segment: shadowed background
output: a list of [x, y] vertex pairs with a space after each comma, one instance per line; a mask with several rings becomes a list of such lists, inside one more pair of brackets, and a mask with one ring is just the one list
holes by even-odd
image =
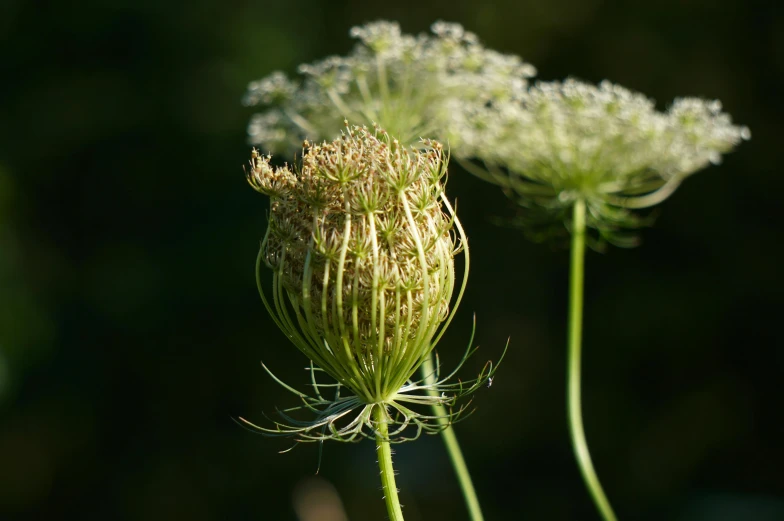
[[[754, 137], [718, 165], [691, 177], [659, 210], [661, 215], [638, 249], [587, 254], [584, 407], [588, 439], [599, 474], [621, 520], [771, 521], [784, 519], [782, 390], [781, 301], [781, 217], [773, 210], [784, 188], [779, 167], [784, 115], [784, 9], [772, 0], [622, 2], [607, 0], [374, 2], [297, 0], [281, 2], [213, 1], [174, 2], [142, 1], [25, 2], [5, 0], [0, 7], [0, 370], [0, 519], [343, 521], [333, 491], [337, 491], [351, 521], [385, 520], [373, 443], [326, 445], [317, 479], [318, 448], [309, 444], [280, 456], [289, 443], [248, 433], [231, 420], [240, 415], [255, 420], [295, 402], [260, 369], [262, 359], [288, 382], [306, 383], [305, 360], [272, 324], [256, 292], [253, 267], [268, 201], [247, 186], [241, 167], [250, 156], [244, 130], [252, 111], [239, 103], [247, 83], [279, 69], [293, 74], [298, 64], [350, 50], [349, 27], [381, 18], [398, 20], [406, 33], [425, 31], [437, 19], [460, 22], [495, 50], [518, 54], [538, 68], [540, 79], [611, 80], [654, 97], [662, 109], [677, 95], [719, 98], [736, 122], [750, 126]], [[466, 376], [499, 355], [508, 335], [512, 345], [492, 387], [478, 393], [476, 414], [457, 427], [488, 520], [598, 520], [571, 457], [564, 406], [567, 251], [530, 243], [518, 231], [493, 225], [493, 218], [514, 218], [517, 209], [498, 191], [453, 166], [448, 187], [472, 244], [472, 273], [462, 307], [439, 349], [447, 365], [456, 361], [469, 336], [472, 312], [477, 312], [479, 353], [467, 365]], [[407, 521], [468, 519], [440, 439], [428, 437], [397, 447], [397, 467]]]

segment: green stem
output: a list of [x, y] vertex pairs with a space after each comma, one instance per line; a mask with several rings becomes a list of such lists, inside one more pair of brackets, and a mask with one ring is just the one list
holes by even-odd
[[379, 404], [374, 407], [373, 412], [377, 430], [376, 435], [377, 454], [383, 491], [390, 521], [404, 521], [401, 506], [399, 500], [392, 460], [392, 454], [388, 432], [388, 418], [384, 405]]
[[581, 345], [583, 300], [586, 212], [585, 201], [581, 199], [575, 203], [573, 213], [569, 294], [568, 372], [568, 412], [570, 431], [574, 452], [585, 483], [597, 507], [605, 521], [618, 521], [595, 472], [585, 437], [581, 408]]
[[[445, 445], [460, 485], [470, 516], [471, 521], [484, 521], [477, 495], [468, 469], [460, 447], [453, 428], [449, 423], [447, 410], [444, 406], [437, 404], [432, 407], [440, 425], [446, 426], [441, 432]], [[425, 359], [422, 365], [422, 371], [426, 386], [430, 385], [436, 381], [432, 351]], [[434, 390], [431, 394], [438, 394]]]

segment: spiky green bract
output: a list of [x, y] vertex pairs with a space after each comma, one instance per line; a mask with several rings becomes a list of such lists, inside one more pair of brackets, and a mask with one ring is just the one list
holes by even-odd
[[[469, 253], [464, 231], [444, 193], [448, 158], [440, 142], [425, 140], [420, 149], [405, 147], [382, 130], [348, 126], [340, 138], [320, 144], [304, 143], [301, 167], [294, 172], [287, 166], [274, 168], [254, 150], [248, 177], [251, 186], [271, 198], [269, 224], [257, 261], [257, 278], [262, 299], [275, 322], [297, 348], [311, 360], [312, 397], [285, 386], [304, 401], [303, 407], [317, 414], [315, 420], [297, 421], [283, 411], [285, 421], [264, 432], [293, 435], [300, 441], [332, 439], [351, 442], [362, 436], [378, 437], [371, 411], [380, 404], [388, 407], [391, 417], [387, 423], [390, 441], [403, 441], [424, 431], [437, 432], [446, 426], [435, 417], [423, 415], [411, 408], [420, 405], [444, 404], [450, 408], [448, 426], [464, 409], [451, 410], [457, 398], [473, 392], [493, 375], [495, 368], [490, 363], [475, 380], [453, 383], [439, 377], [431, 385], [410, 378], [437, 344], [461, 300], [468, 274], [467, 261], [456, 300], [452, 303], [456, 280], [454, 257], [460, 252]], [[260, 280], [262, 263], [272, 271], [272, 299], [266, 296]], [[317, 372], [324, 372], [338, 383], [318, 383]], [[329, 387], [330, 397], [323, 396]]]
[[[634, 236], [623, 231], [647, 223], [629, 210], [653, 206], [668, 197], [686, 177], [712, 163], [719, 163], [722, 155], [750, 136], [749, 128], [733, 125], [729, 115], [721, 112], [721, 102], [690, 98], [677, 98], [665, 113], [657, 111], [653, 101], [643, 95], [605, 81], [597, 86], [570, 79], [563, 82], [537, 83], [516, 99], [497, 99], [485, 104], [463, 104], [455, 116], [459, 123], [453, 127], [460, 136], [461, 149], [454, 152], [460, 158], [473, 157], [484, 162], [486, 170], [465, 162], [468, 168], [480, 177], [503, 187], [506, 193], [522, 205], [539, 211], [527, 213], [529, 217], [544, 216], [544, 223], [571, 220], [571, 207], [579, 200], [586, 201], [587, 226], [596, 230], [601, 237], [619, 245], [634, 245]], [[527, 223], [532, 231], [539, 232], [533, 217]]]
[[292, 81], [282, 72], [275, 72], [263, 79], [250, 83], [244, 100], [247, 105], [266, 107], [264, 111], [253, 116], [248, 128], [250, 142], [272, 152], [297, 151], [303, 138], [322, 140], [335, 138], [344, 118], [368, 124], [378, 123], [405, 144], [415, 144], [421, 136], [439, 139], [455, 148], [460, 136], [450, 131], [454, 114], [462, 103], [482, 104], [507, 97], [524, 89], [536, 70], [516, 56], [502, 54], [482, 46], [474, 34], [466, 31], [458, 24], [437, 22], [432, 25], [432, 35], [403, 35], [397, 22], [379, 21], [352, 28], [350, 34], [359, 41], [353, 51], [346, 56], [332, 56], [312, 64], [301, 65], [299, 69], [305, 80], [300, 83]]

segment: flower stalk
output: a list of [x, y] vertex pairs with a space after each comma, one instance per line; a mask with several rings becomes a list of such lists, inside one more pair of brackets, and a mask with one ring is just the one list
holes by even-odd
[[581, 344], [583, 313], [584, 267], [586, 226], [586, 204], [581, 198], [574, 203], [573, 211], [569, 289], [568, 366], [568, 375], [567, 404], [570, 433], [575, 457], [587, 488], [604, 521], [618, 521], [602, 487], [592, 462], [585, 435], [582, 416], [581, 393]]
[[386, 408], [381, 405], [377, 405], [374, 409], [374, 418], [377, 427], [376, 440], [376, 448], [384, 498], [387, 508], [390, 521], [404, 521], [401, 505], [399, 499], [392, 459], [392, 452], [389, 440], [388, 419]]
[[[453, 427], [448, 422], [447, 410], [440, 404], [434, 404], [432, 407], [435, 415], [440, 423], [444, 426], [441, 435], [461, 489], [471, 521], [484, 521], [483, 515], [476, 491], [467, 465]], [[423, 379], [426, 383], [434, 380], [435, 371], [432, 353], [425, 361], [421, 368]]]

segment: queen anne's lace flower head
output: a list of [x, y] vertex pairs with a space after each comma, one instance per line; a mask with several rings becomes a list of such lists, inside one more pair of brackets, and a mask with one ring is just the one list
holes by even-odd
[[520, 99], [497, 100], [484, 104], [463, 103], [455, 114], [455, 132], [462, 136], [462, 149], [453, 151], [457, 157], [475, 158], [485, 162], [486, 170], [469, 163], [463, 163], [480, 177], [500, 185], [522, 205], [537, 208], [552, 216], [569, 216], [567, 209], [578, 199], [584, 200], [588, 209], [588, 223], [604, 237], [616, 243], [631, 236], [615, 233], [620, 229], [638, 226], [644, 222], [630, 213], [628, 209], [649, 207], [662, 201], [672, 193], [684, 178], [712, 163], [719, 163], [722, 155], [750, 136], [749, 128], [733, 125], [728, 114], [722, 112], [720, 102], [691, 98], [677, 99], [666, 112], [656, 111], [653, 101], [642, 95], [606, 81], [596, 86], [571, 79], [562, 82], [542, 82], [530, 87]]
[[456, 106], [462, 103], [484, 104], [496, 100], [519, 97], [536, 70], [516, 56], [501, 54], [482, 46], [475, 35], [452, 23], [436, 22], [432, 27], [432, 35], [413, 36], [402, 33], [397, 23], [381, 21], [350, 29], [350, 35], [360, 41], [348, 56], [332, 56], [315, 63], [300, 66], [299, 71], [304, 77], [303, 82], [292, 82], [280, 71], [250, 84], [245, 97], [245, 104], [265, 106], [265, 110], [253, 117], [249, 126], [250, 141], [264, 150], [279, 152], [298, 149], [302, 139], [331, 139], [335, 137], [344, 118], [369, 124], [379, 123], [404, 144], [415, 144], [422, 136], [440, 139], [455, 147], [461, 136], [450, 131]]
[[[394, 436], [411, 426], [418, 430], [436, 431], [444, 427], [437, 418], [420, 416], [410, 409], [411, 404], [453, 404], [456, 398], [478, 388], [495, 371], [490, 365], [477, 380], [454, 384], [438, 379], [434, 385], [409, 380], [437, 343], [456, 311], [467, 279], [467, 260], [456, 302], [452, 298], [456, 283], [454, 256], [467, 251], [467, 243], [459, 222], [443, 192], [448, 158], [439, 142], [425, 140], [417, 150], [406, 146], [381, 131], [355, 127], [346, 129], [340, 138], [319, 144], [304, 143], [300, 168], [274, 167], [254, 149], [247, 179], [255, 189], [271, 198], [269, 224], [258, 258], [273, 272], [272, 303], [259, 288], [270, 313], [287, 337], [313, 362], [312, 371], [324, 371], [352, 394], [327, 400], [322, 396], [325, 386], [313, 379], [314, 398], [300, 395], [318, 415], [316, 421], [280, 427], [279, 432], [296, 435], [303, 440], [338, 438], [344, 440], [375, 433], [370, 418], [374, 405], [390, 406], [400, 425]], [[341, 424], [353, 409], [359, 411]]]

